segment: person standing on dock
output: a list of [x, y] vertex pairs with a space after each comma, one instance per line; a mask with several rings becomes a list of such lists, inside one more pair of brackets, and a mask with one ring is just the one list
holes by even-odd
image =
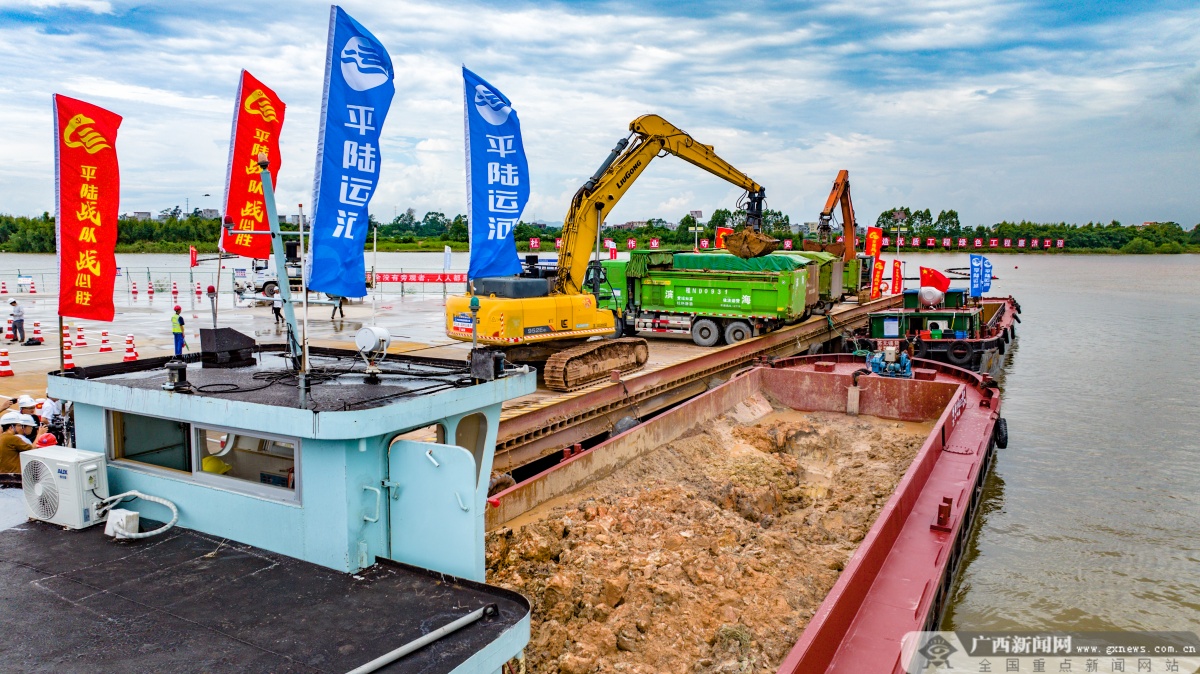
[[12, 308], [12, 324], [13, 338], [12, 342], [17, 343], [22, 343], [25, 341], [24, 318], [24, 309], [18, 305], [18, 301], [14, 298], [9, 303]]
[[171, 317], [172, 330], [174, 341], [174, 348], [175, 356], [181, 356], [184, 344], [184, 326], [185, 322], [181, 315], [181, 307], [177, 305], [173, 307], [174, 313]]
[[277, 287], [276, 289], [275, 287], [273, 296], [272, 309], [275, 320], [277, 325], [285, 323], [285, 320], [282, 314], [283, 300]]

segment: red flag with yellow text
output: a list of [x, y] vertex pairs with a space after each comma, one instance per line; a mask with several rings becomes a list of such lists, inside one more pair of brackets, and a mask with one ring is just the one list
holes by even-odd
[[58, 315], [111, 322], [115, 313], [113, 294], [116, 272], [115, 247], [118, 237], [117, 222], [120, 193], [120, 180], [116, 144], [117, 132], [122, 120], [121, 116], [91, 104], [56, 94], [53, 99], [56, 157], [56, 233], [60, 280]]
[[950, 280], [942, 273], [934, 269], [921, 267], [919, 275], [921, 287], [932, 287], [944, 293], [947, 292], [950, 286]]
[[269, 231], [257, 156], [265, 153], [270, 161], [270, 169], [277, 185], [280, 165], [279, 136], [284, 120], [286, 106], [272, 91], [243, 69], [237, 95], [227, 173], [225, 207], [226, 221], [232, 220], [231, 230], [222, 230], [220, 246], [223, 251], [247, 257], [267, 259], [271, 252], [270, 236], [239, 234], [239, 231]]
[[864, 254], [878, 259], [882, 249], [882, 229], [875, 227], [868, 227], [866, 237], [864, 243]]
[[881, 296], [881, 287], [886, 265], [882, 259], [876, 257], [874, 261], [871, 278], [870, 293], [870, 300], [879, 299]]
[[903, 279], [902, 264], [900, 260], [893, 260], [892, 283], [890, 288], [891, 294], [901, 294], [903, 291]]
[[726, 227], [717, 227], [715, 230], [715, 247], [719, 249], [726, 249], [725, 241], [725, 237], [733, 233], [735, 229]]

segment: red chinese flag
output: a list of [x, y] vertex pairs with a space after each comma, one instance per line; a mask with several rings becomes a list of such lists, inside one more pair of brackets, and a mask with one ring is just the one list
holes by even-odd
[[715, 231], [715, 248], [722, 249], [726, 248], [725, 241], [725, 237], [733, 233], [733, 228], [717, 227]]
[[239, 231], [269, 231], [257, 157], [261, 152], [269, 157], [271, 174], [277, 186], [281, 160], [279, 149], [279, 136], [284, 120], [286, 106], [272, 91], [243, 69], [237, 95], [227, 174], [225, 206], [225, 216], [233, 221], [231, 230], [222, 230], [220, 246], [225, 252], [261, 259], [267, 259], [271, 252], [270, 236], [239, 234]]
[[882, 229], [875, 227], [868, 227], [864, 245], [864, 254], [873, 257], [878, 258], [882, 248]]
[[57, 202], [56, 229], [60, 279], [59, 315], [110, 322], [114, 316], [113, 292], [116, 273], [115, 248], [118, 236], [117, 223], [120, 193], [119, 165], [115, 147], [121, 116], [88, 103], [56, 94], [53, 99], [55, 121]]
[[[872, 300], [881, 298], [881, 291], [882, 281], [886, 265], [884, 261], [876, 257], [874, 261], [872, 272], [870, 292], [870, 297]], [[870, 236], [868, 232], [868, 242]]]
[[933, 287], [944, 293], [947, 292], [950, 286], [950, 280], [938, 270], [924, 267], [920, 267], [920, 283], [921, 287]]
[[198, 252], [195, 246], [189, 246], [189, 266], [194, 267], [198, 266]]
[[892, 283], [890, 287], [892, 294], [899, 294], [903, 292], [903, 280], [902, 265], [900, 260], [894, 260], [893, 262]]

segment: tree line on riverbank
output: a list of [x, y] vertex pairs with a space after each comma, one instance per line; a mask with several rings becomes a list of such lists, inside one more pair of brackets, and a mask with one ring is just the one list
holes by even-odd
[[[874, 223], [894, 235], [898, 224], [903, 235], [938, 238], [970, 237], [1024, 239], [1041, 238], [1064, 239], [1066, 250], [1134, 254], [1200, 252], [1200, 226], [1185, 230], [1174, 221], [1126, 226], [1117, 221], [1076, 225], [1067, 223], [1001, 222], [991, 226], [963, 227], [955, 210], [941, 211], [935, 219], [929, 209], [919, 210], [903, 207], [883, 211]], [[187, 216], [178, 213], [159, 220], [122, 219], [118, 223], [118, 253], [186, 253], [193, 244], [201, 252], [216, 252], [220, 220], [200, 217], [198, 210]], [[443, 212], [428, 212], [418, 220], [415, 211], [409, 209], [385, 223], [370, 217], [371, 224], [376, 227], [380, 251], [440, 251], [447, 245], [460, 252], [468, 249], [468, 219], [462, 213], [448, 218]], [[647, 248], [651, 239], [658, 239], [662, 248], [691, 248], [697, 239], [714, 239], [716, 227], [736, 227], [744, 223], [744, 213], [719, 208], [703, 224], [688, 214], [680, 218], [677, 228], [668, 228], [665, 219], [650, 218], [637, 228], [605, 231], [623, 250], [627, 239], [636, 239], [638, 248]], [[0, 215], [0, 252], [51, 253], [55, 251], [54, 219], [48, 212], [39, 217]], [[539, 223], [520, 222], [513, 231], [519, 251], [529, 251], [532, 237], [544, 242], [541, 250], [552, 251], [562, 228]], [[763, 230], [778, 238], [802, 238], [792, 232], [789, 216], [773, 210], [764, 211]], [[295, 224], [281, 225], [285, 231], [297, 229]], [[689, 230], [699, 226], [699, 233]]]

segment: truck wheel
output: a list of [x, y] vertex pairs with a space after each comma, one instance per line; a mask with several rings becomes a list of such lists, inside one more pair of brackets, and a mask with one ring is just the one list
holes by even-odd
[[716, 345], [721, 337], [721, 331], [715, 322], [711, 319], [703, 318], [693, 322], [691, 330], [693, 342], [700, 346], [707, 347]]
[[994, 427], [996, 446], [1001, 449], [1007, 449], [1009, 438], [1006, 419], [1000, 417], [997, 421]]
[[262, 290], [263, 294], [269, 297], [273, 295], [278, 286], [275, 282], [269, 282], [263, 285]]
[[625, 323], [622, 317], [613, 312], [614, 322], [614, 331], [608, 336], [613, 339], [618, 339], [625, 335], [626, 330]]
[[727, 344], [733, 344], [745, 340], [752, 336], [752, 329], [748, 324], [742, 321], [733, 321], [728, 324], [724, 331], [725, 340]]

